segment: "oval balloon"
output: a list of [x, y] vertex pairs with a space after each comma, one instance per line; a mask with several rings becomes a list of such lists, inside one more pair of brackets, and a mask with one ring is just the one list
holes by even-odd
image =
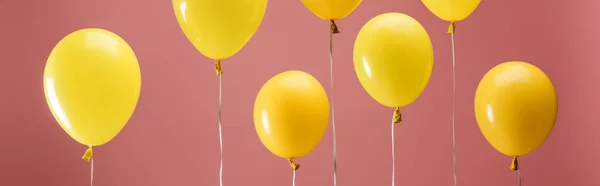
[[420, 23], [411, 17], [407, 15], [399, 13], [386, 13], [375, 17], [366, 23], [360, 31], [356, 39], [354, 47], [354, 67], [359, 80], [361, 84], [371, 97], [383, 105], [390, 107], [401, 107], [410, 104], [418, 98], [428, 84], [433, 66], [433, 50], [431, 41], [426, 31]]
[[189, 40], [201, 53], [209, 58], [216, 60], [220, 60], [228, 58], [239, 52], [252, 37], [259, 27], [264, 16], [267, 6], [267, 0], [172, 0], [175, 13], [179, 25]]
[[343, 18], [347, 16], [354, 11], [354, 10], [363, 0], [301, 0], [302, 3], [312, 12], [317, 16], [322, 19], [327, 20], [338, 20]]
[[460, 21], [466, 18], [471, 14], [472, 14], [479, 4], [480, 4], [481, 0], [422, 0], [422, 3], [435, 15], [441, 19], [447, 21]]
[[254, 107], [254, 120], [256, 132], [264, 146], [274, 154], [282, 158], [291, 159], [301, 157], [307, 154], [315, 148], [321, 140], [327, 128], [329, 117], [329, 104], [327, 94], [319, 81], [309, 74], [301, 71], [286, 71], [273, 77], [264, 84], [257, 95]]
[[475, 115], [480, 129], [484, 136], [491, 145], [500, 152], [509, 156], [523, 156], [528, 154], [537, 148], [544, 142], [551, 132], [555, 124], [557, 112], [557, 99], [554, 86], [549, 78], [542, 70], [531, 64], [524, 62], [513, 61], [500, 64], [491, 69], [482, 79], [479, 84], [476, 92], [474, 106]]
[[107, 143], [119, 133], [131, 117], [136, 107], [140, 93], [141, 83], [141, 76], [138, 62], [133, 50], [121, 37], [109, 31], [96, 28], [86, 28], [71, 33], [62, 39], [51, 52], [47, 60], [44, 72], [43, 82], [46, 101], [54, 117], [63, 129], [74, 139], [78, 142], [90, 146], [98, 146]]

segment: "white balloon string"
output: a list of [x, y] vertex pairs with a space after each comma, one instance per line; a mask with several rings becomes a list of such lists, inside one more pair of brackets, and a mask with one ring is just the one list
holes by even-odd
[[292, 180], [292, 186], [295, 186], [296, 180], [296, 169], [293, 169]]
[[518, 182], [518, 186], [522, 186], [522, 180], [520, 172], [520, 170], [517, 170]]
[[336, 133], [336, 128], [334, 110], [334, 96], [333, 75], [333, 55], [332, 57], [333, 49], [333, 31], [330, 31], [329, 38], [329, 52], [330, 78], [330, 82], [331, 90], [330, 88], [331, 96], [331, 117], [332, 127], [333, 149], [333, 186], [337, 186], [337, 155], [336, 148], [337, 150]]
[[90, 159], [90, 186], [93, 186], [94, 174], [94, 160], [93, 155]]
[[221, 117], [222, 107], [222, 75], [219, 75], [219, 86], [218, 105], [218, 124], [219, 134], [220, 154], [220, 165], [219, 180], [220, 186], [223, 186], [223, 149], [222, 130], [222, 121]]
[[396, 114], [395, 110], [392, 118], [391, 129], [391, 139], [392, 163], [392, 186], [395, 186], [395, 134], [395, 127], [396, 123], [395, 122], [395, 112]]
[[455, 48], [454, 33], [451, 33], [452, 53], [452, 83], [453, 81], [452, 88], [452, 154], [453, 168], [453, 172], [454, 186], [457, 186], [457, 172], [456, 153], [456, 148], [455, 127], [455, 113], [456, 87], [455, 66], [456, 62], [455, 57]]

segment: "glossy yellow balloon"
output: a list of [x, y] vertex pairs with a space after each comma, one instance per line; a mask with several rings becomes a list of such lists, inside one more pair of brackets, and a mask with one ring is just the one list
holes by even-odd
[[273, 77], [264, 84], [260, 90], [256, 98], [254, 108], [254, 120], [256, 132], [264, 146], [274, 154], [282, 158], [291, 159], [301, 157], [307, 154], [315, 148], [321, 140], [327, 128], [329, 117], [329, 104], [327, 94], [319, 81], [309, 74], [301, 71], [286, 71]]
[[481, 0], [422, 0], [422, 3], [435, 15], [441, 19], [447, 21], [460, 21], [468, 17], [477, 7], [480, 4]]
[[523, 156], [528, 154], [537, 148], [544, 142], [551, 132], [555, 124], [557, 112], [557, 99], [554, 86], [549, 78], [542, 70], [531, 64], [523, 62], [512, 61], [500, 64], [491, 69], [481, 80], [476, 91], [474, 107], [475, 114], [480, 130], [491, 145], [500, 152], [509, 156]]
[[377, 101], [382, 104], [389, 107], [401, 107], [410, 104], [420, 96], [429, 81], [433, 66], [433, 50], [431, 41], [426, 31], [420, 23], [411, 17], [407, 15], [399, 13], [386, 13], [375, 17], [366, 23], [360, 31], [356, 39], [354, 47], [354, 67], [359, 80], [362, 85], [369, 95]]
[[97, 146], [105, 144], [115, 137], [127, 123], [134, 111], [138, 101], [141, 85], [141, 76], [138, 61], [131, 47], [121, 37], [109, 31], [96, 28], [88, 28], [76, 31], [63, 38], [54, 48], [48, 58], [45, 68], [43, 80], [45, 96], [51, 112], [62, 128], [74, 139], [80, 143], [90, 146]]
[[172, 0], [172, 2], [178, 23], [190, 42], [204, 55], [212, 59], [219, 60], [228, 58], [239, 52], [252, 37], [259, 27], [266, 11], [267, 5], [267, 0]]
[[363, 0], [301, 0], [302, 3], [312, 12], [317, 16], [322, 19], [327, 20], [338, 20], [343, 18], [349, 15]]

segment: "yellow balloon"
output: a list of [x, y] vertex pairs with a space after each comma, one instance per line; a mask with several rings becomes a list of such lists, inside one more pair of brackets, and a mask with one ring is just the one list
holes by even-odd
[[301, 157], [307, 154], [315, 148], [321, 140], [327, 128], [329, 117], [329, 104], [327, 94], [319, 81], [309, 74], [301, 71], [286, 71], [273, 77], [264, 84], [260, 90], [256, 98], [254, 108], [254, 120], [256, 132], [264, 146], [274, 154], [282, 158], [291, 159]]
[[500, 152], [509, 156], [523, 156], [528, 154], [537, 148], [544, 142], [551, 132], [555, 124], [557, 112], [557, 99], [554, 86], [549, 78], [542, 70], [531, 64], [524, 62], [513, 61], [500, 64], [491, 69], [482, 79], [479, 84], [476, 92], [474, 106], [475, 115], [480, 129], [484, 136], [491, 145]]
[[460, 21], [468, 17], [477, 7], [480, 4], [481, 0], [422, 0], [422, 2], [432, 13], [438, 17], [443, 20], [452, 22], [453, 21]]
[[322, 19], [327, 20], [338, 20], [343, 18], [349, 15], [363, 0], [301, 0], [302, 3], [312, 12], [317, 16]]
[[121, 37], [109, 31], [96, 28], [86, 28], [71, 33], [62, 39], [54, 48], [47, 59], [43, 79], [44, 90], [47, 103], [54, 117], [65, 131], [78, 142], [90, 146], [97, 146], [105, 144], [115, 137], [127, 123], [134, 111], [138, 101], [141, 85], [141, 76], [138, 62], [133, 50]]
[[204, 55], [215, 60], [220, 60], [228, 58], [239, 52], [252, 37], [259, 27], [263, 19], [267, 6], [267, 0], [172, 0], [172, 2], [178, 23], [190, 42]]
[[420, 23], [411, 17], [407, 15], [399, 13], [386, 13], [375, 17], [366, 23], [360, 31], [356, 39], [354, 47], [354, 67], [359, 80], [362, 85], [369, 95], [377, 101], [382, 104], [389, 107], [401, 107], [409, 104], [416, 100], [427, 85], [433, 68], [433, 50], [431, 41], [426, 31]]

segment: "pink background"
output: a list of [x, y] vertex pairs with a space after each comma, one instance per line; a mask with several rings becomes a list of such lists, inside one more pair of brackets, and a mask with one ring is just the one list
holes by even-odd
[[[143, 75], [143, 89], [138, 108], [130, 122], [112, 142], [96, 149], [95, 186], [190, 185], [218, 185], [219, 151], [216, 120], [217, 84], [211, 61], [200, 55], [186, 39], [176, 23], [170, 0], [1, 0], [0, 8], [0, 186], [77, 186], [89, 184], [89, 164], [80, 158], [86, 148], [75, 142], [58, 127], [45, 104], [42, 86], [42, 75], [46, 58], [53, 46], [66, 34], [83, 27], [101, 27], [116, 32], [128, 41], [138, 55]], [[524, 185], [555, 186], [587, 186], [600, 185], [600, 159], [598, 113], [600, 109], [598, 77], [600, 40], [598, 22], [600, 3], [590, 0], [561, 1], [485, 0], [470, 18], [457, 24], [457, 141], [458, 181], [461, 186], [497, 186], [516, 185], [516, 173], [509, 170], [510, 158], [495, 151], [481, 135], [475, 122], [472, 106], [475, 89], [480, 78], [494, 65], [508, 60], [524, 60], [539, 66], [551, 77], [557, 87], [560, 108], [557, 125], [546, 143], [533, 153], [520, 159]], [[391, 173], [389, 122], [392, 109], [379, 105], [366, 94], [356, 78], [351, 60], [354, 38], [363, 24], [376, 15], [392, 11], [405, 13], [419, 20], [430, 34], [435, 50], [435, 65], [430, 83], [420, 98], [413, 104], [404, 109], [404, 124], [396, 128], [397, 185], [435, 186], [452, 184], [451, 141], [451, 81], [450, 40], [446, 32], [447, 24], [433, 16], [418, 0], [365, 0], [352, 15], [338, 22], [342, 33], [335, 36], [335, 71], [339, 166], [338, 182], [340, 186], [390, 185]], [[272, 76], [285, 70], [298, 69], [313, 74], [329, 91], [328, 70], [328, 22], [318, 19], [297, 0], [271, 0], [263, 23], [251, 42], [238, 54], [224, 62], [224, 186], [245, 185], [291, 185], [291, 170], [285, 161], [274, 156], [264, 148], [255, 134], [252, 118], [253, 101], [261, 85]], [[331, 129], [321, 143], [310, 155], [296, 160], [303, 166], [298, 171], [297, 186], [319, 186], [332, 185]]]

